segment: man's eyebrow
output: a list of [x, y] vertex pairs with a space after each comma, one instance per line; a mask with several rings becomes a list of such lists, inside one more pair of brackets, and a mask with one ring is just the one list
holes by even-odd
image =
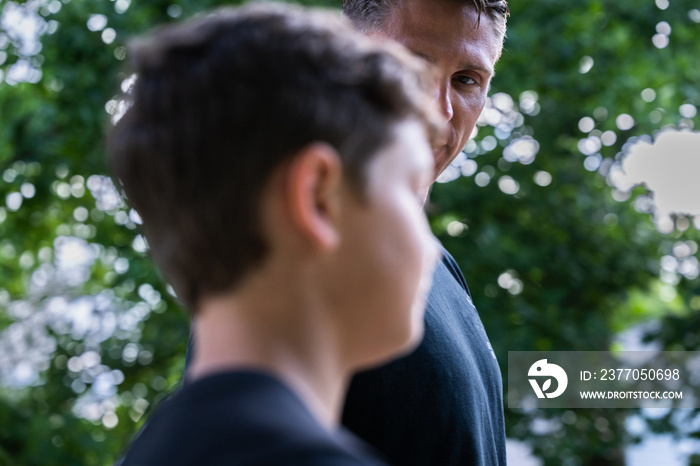
[[487, 67], [478, 65], [470, 64], [466, 64], [461, 67], [462, 70], [470, 70], [479, 71], [487, 73], [492, 77], [496, 76], [495, 75], [495, 70], [491, 69]]
[[418, 52], [414, 50], [409, 50], [413, 55], [422, 59], [430, 63], [434, 64], [435, 60], [430, 56], [424, 53]]
[[[487, 67], [473, 64], [464, 64], [460, 66], [460, 70], [468, 70], [484, 72], [488, 74], [493, 78], [495, 75], [495, 70], [491, 69]], [[434, 58], [424, 53], [419, 52], [411, 50], [412, 54], [424, 60], [433, 65], [436, 65]]]

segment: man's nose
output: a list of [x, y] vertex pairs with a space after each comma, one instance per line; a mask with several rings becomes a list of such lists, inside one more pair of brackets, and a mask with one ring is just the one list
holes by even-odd
[[442, 81], [437, 88], [437, 99], [439, 108], [441, 113], [445, 118], [446, 121], [450, 121], [454, 114], [451, 97], [451, 87], [449, 81]]

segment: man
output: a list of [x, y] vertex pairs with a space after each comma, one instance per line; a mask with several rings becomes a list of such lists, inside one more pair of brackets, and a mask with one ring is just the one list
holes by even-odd
[[129, 49], [136, 81], [126, 100], [129, 108], [110, 134], [110, 163], [132, 206], [139, 212], [151, 253], [167, 279], [196, 318], [194, 358], [188, 370], [188, 383], [154, 413], [124, 459], [124, 465], [377, 465], [380, 461], [338, 427], [343, 399], [351, 374], [361, 367], [378, 364], [414, 348], [422, 335], [424, 302], [438, 251], [422, 210], [422, 201], [433, 174], [430, 135], [440, 137], [442, 124], [429, 94], [434, 84], [424, 63], [394, 44], [372, 42], [329, 13], [312, 12], [288, 6], [262, 4], [221, 11], [160, 31]]
[[[351, 382], [342, 422], [351, 430], [381, 451], [393, 465], [432, 465], [505, 465], [505, 434], [502, 398], [502, 382], [497, 362], [460, 270], [446, 250], [434, 276], [425, 317], [425, 338], [414, 353], [384, 367], [360, 374]], [[343, 0], [343, 12], [360, 30], [373, 37], [393, 39], [434, 65], [440, 75], [436, 96], [449, 131], [434, 149], [434, 179], [450, 164], [466, 143], [482, 110], [495, 66], [501, 52], [508, 9], [504, 0]]]

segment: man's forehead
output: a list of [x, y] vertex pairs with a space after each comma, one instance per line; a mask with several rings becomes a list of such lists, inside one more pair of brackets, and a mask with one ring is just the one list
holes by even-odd
[[425, 60], [439, 66], [446, 60], [450, 60], [450, 68], [483, 72], [493, 75], [495, 62], [500, 54], [503, 39], [486, 15], [479, 16], [472, 3], [452, 0], [402, 0], [390, 10], [389, 14], [379, 29], [371, 33], [371, 35], [395, 40]]
[[[398, 0], [388, 3], [383, 18], [385, 25], [400, 20], [406, 27], [413, 28], [436, 22], [445, 23], [444, 19], [469, 29], [478, 28], [482, 22], [486, 24], [490, 21], [487, 15], [480, 15], [472, 2], [456, 0]], [[445, 12], [449, 12], [447, 18], [443, 18]]]

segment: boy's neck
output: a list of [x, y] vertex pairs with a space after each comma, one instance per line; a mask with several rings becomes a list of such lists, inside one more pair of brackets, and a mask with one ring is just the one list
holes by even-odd
[[241, 369], [263, 371], [277, 377], [289, 386], [302, 400], [321, 423], [330, 429], [338, 424], [347, 385], [350, 375], [350, 367], [342, 356], [338, 342], [334, 340], [334, 333], [322, 317], [323, 313], [309, 305], [311, 301], [294, 290], [288, 293], [277, 286], [273, 293], [271, 286], [264, 286], [264, 280], [253, 279], [245, 286], [245, 291], [208, 299], [200, 308], [194, 322], [194, 336], [195, 348], [193, 360], [188, 372], [188, 378], [195, 379], [219, 372]]

